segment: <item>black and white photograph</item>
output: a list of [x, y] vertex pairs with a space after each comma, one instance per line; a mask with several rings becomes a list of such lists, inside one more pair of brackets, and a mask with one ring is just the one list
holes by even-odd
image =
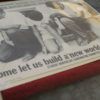
[[[57, 76], [54, 74], [65, 72], [65, 71], [80, 67], [84, 65], [95, 61], [100, 60], [100, 13], [93, 8], [83, 0], [18, 0], [16, 1], [4, 2], [0, 3], [0, 91], [1, 91], [29, 82], [37, 80], [54, 75]], [[91, 65], [89, 66], [90, 70], [91, 70]], [[98, 66], [95, 68], [98, 70]], [[94, 68], [93, 66], [93, 70], [94, 72]]]
[[[65, 2], [52, 1], [48, 1], [44, 3], [39, 5], [35, 5], [27, 7], [21, 7], [14, 9], [4, 9], [2, 6], [0, 9], [0, 62], [7, 63], [16, 60], [21, 59], [24, 63], [24, 61], [28, 61], [42, 54], [43, 55], [57, 54], [61, 52], [66, 51], [67, 53], [67, 49], [70, 48], [70, 49], [74, 46], [81, 48], [90, 44], [94, 41], [99, 38], [99, 35], [97, 34], [100, 31], [100, 30], [95, 29], [93, 30], [91, 24], [88, 20], [88, 18], [92, 17], [94, 13], [89, 10], [89, 9], [84, 7], [81, 3], [74, 3], [70, 1], [65, 3]], [[77, 10], [75, 11], [74, 9], [76, 6]], [[98, 31], [97, 33], [93, 31], [95, 30]], [[99, 25], [97, 26], [100, 26], [100, 22]]]

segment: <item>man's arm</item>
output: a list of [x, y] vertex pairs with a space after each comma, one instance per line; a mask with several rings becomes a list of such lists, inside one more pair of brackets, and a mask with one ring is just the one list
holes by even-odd
[[6, 43], [12, 46], [14, 46], [13, 40], [12, 42], [10, 39], [5, 31], [1, 31], [1, 33]]
[[47, 50], [44, 43], [39, 31], [36, 25], [35, 24], [32, 28], [35, 36], [36, 36], [42, 46], [42, 51], [45, 53], [47, 53]]
[[60, 48], [63, 49], [62, 44], [65, 43], [63, 39], [60, 35], [61, 33], [56, 32], [48, 23], [45, 28], [47, 29], [50, 34], [51, 32], [51, 34], [55, 39]]
[[40, 32], [37, 26], [36, 24], [35, 26], [35, 22], [32, 20], [26, 17], [26, 21], [27, 25], [31, 27], [33, 31], [33, 33], [36, 37], [40, 43], [42, 47], [42, 51], [45, 53], [47, 53], [47, 50], [44, 43], [42, 38], [40, 34]]

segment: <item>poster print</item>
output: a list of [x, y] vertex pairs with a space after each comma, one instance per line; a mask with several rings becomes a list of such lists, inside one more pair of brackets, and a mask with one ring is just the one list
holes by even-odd
[[[82, 1], [75, 1], [67, 0], [69, 1], [51, 0], [47, 0], [39, 1], [31, 0], [27, 1], [26, 0], [22, 1], [16, 1], [5, 3], [1, 3], [0, 6], [0, 63], [1, 61], [0, 70], [0, 77], [2, 82], [1, 86], [1, 90], [27, 82], [33, 80], [37, 79], [43, 76], [50, 75], [54, 73], [69, 69], [93, 61], [100, 59], [100, 43], [99, 45], [100, 37], [100, 16], [98, 12], [86, 3]], [[47, 73], [45, 75], [42, 73]], [[15, 82], [14, 81], [18, 80], [19, 81]], [[47, 74], [48, 71], [49, 74]], [[53, 70], [55, 69], [56, 71]], [[38, 75], [41, 74], [40, 76]]]

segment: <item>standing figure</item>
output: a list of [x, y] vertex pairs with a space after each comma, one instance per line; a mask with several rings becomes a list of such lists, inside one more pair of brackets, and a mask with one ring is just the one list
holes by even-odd
[[[74, 36], [76, 40], [76, 42], [80, 45], [85, 45], [96, 39], [97, 39], [97, 37], [95, 33], [93, 32], [92, 32], [90, 24], [89, 24], [85, 18], [79, 17], [78, 17], [74, 15], [72, 17], [66, 16], [68, 15], [60, 12], [59, 12], [52, 14], [50, 17], [53, 23], [56, 23], [59, 27], [58, 29], [61, 27], [58, 25], [62, 24], [65, 28], [62, 32], [66, 34], [67, 32], [67, 34], [69, 33], [74, 34]], [[60, 3], [56, 3], [55, 1], [57, 7], [55, 7], [54, 3], [52, 3], [48, 4], [50, 3], [45, 4], [49, 7], [51, 8], [49, 9], [58, 9], [58, 11], [62, 9], [63, 9], [63, 8]], [[51, 4], [52, 6], [49, 5]], [[60, 33], [61, 35], [61, 32]]]
[[[55, 21], [55, 18], [59, 19], [60, 23], [65, 27], [67, 33], [67, 28], [69, 32], [69, 29], [71, 32], [72, 30], [72, 32], [77, 39], [76, 40], [79, 45], [85, 45], [96, 39], [97, 39], [97, 37], [95, 33], [93, 32], [92, 31], [89, 27], [89, 24], [86, 22], [81, 22], [82, 21], [86, 21], [84, 20], [75, 18], [71, 18], [59, 13], [58, 13], [51, 15], [51, 19]], [[78, 22], [79, 20], [80, 22]]]
[[47, 54], [48, 52], [51, 53], [57, 53], [61, 50], [59, 50], [60, 46], [59, 47], [60, 42], [58, 45], [57, 39], [52, 35], [52, 32], [56, 32], [54, 31], [53, 30], [48, 24], [49, 23], [44, 21], [45, 19], [45, 15], [39, 11], [38, 10], [36, 11], [40, 12], [43, 17], [43, 19], [41, 20], [36, 20], [38, 19], [37, 15], [35, 19], [34, 17], [33, 19], [34, 13], [32, 13], [32, 11], [30, 16], [29, 11], [27, 15], [24, 16], [27, 16], [30, 20], [30, 24], [34, 25], [33, 26], [33, 29], [34, 33], [38, 39], [42, 47], [42, 49], [43, 53]]
[[[34, 33], [33, 31], [33, 27], [32, 25], [28, 25], [29, 22], [28, 21], [29, 19], [19, 12], [15, 11], [13, 13], [13, 11], [11, 12], [5, 11], [2, 9], [0, 9], [0, 31], [3, 32], [3, 37], [6, 39], [4, 39], [6, 43], [3, 42], [3, 46], [4, 45], [3, 47], [1, 42], [0, 49], [0, 57], [1, 55], [0, 59], [2, 62], [2, 59], [7, 62], [10, 61], [17, 59], [21, 57], [23, 57], [23, 60], [27, 61], [28, 60], [32, 59], [34, 57], [40, 52], [41, 52], [41, 46], [37, 38], [33, 33]], [[14, 52], [12, 52], [10, 48], [11, 46], [14, 48]], [[36, 12], [35, 12], [39, 17], [40, 13]], [[9, 52], [7, 51], [10, 51], [10, 55], [8, 57]], [[9, 46], [10, 44], [10, 47]]]

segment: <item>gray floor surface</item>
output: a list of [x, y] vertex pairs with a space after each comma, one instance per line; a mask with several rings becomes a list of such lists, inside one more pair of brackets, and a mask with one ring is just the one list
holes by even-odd
[[83, 81], [76, 83], [75, 83], [71, 85], [67, 85], [63, 87], [61, 87], [55, 90], [53, 90], [49, 92], [45, 93], [35, 96], [30, 97], [30, 99], [28, 100], [100, 100], [100, 76], [96, 76], [94, 77], [93, 77], [89, 79], [87, 79]]

